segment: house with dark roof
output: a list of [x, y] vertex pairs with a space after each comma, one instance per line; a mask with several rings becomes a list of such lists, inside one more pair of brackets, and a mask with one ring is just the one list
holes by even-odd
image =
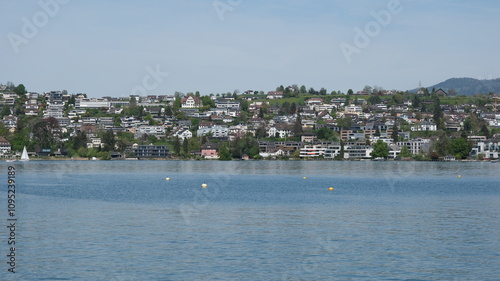
[[206, 159], [219, 159], [219, 157], [218, 153], [220, 145], [217, 143], [206, 143], [202, 145], [201, 150], [201, 156], [205, 158]]
[[3, 137], [0, 136], [0, 154], [2, 154], [2, 155], [10, 153], [11, 149], [11, 145], [9, 141], [8, 141]]
[[181, 107], [184, 108], [199, 108], [203, 106], [203, 105], [202, 101], [198, 98], [194, 96], [188, 95], [190, 96], [184, 97], [181, 101]]

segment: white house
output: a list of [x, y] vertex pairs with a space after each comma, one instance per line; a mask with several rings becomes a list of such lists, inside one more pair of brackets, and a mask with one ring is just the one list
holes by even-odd
[[0, 136], [0, 154], [8, 154], [11, 150], [11, 145], [5, 138]]
[[97, 108], [109, 108], [111, 103], [107, 100], [100, 98], [77, 98], [75, 101], [75, 108], [78, 109]]
[[473, 157], [476, 157], [480, 155], [487, 159], [497, 159], [499, 158], [500, 150], [500, 142], [488, 142], [480, 141], [473, 147], [470, 155]]
[[283, 92], [279, 91], [270, 91], [269, 93], [268, 91], [266, 98], [269, 99], [280, 99], [284, 97]]
[[293, 136], [293, 132], [288, 128], [290, 127], [284, 124], [275, 124], [275, 125], [270, 127], [267, 132], [268, 136], [269, 137], [273, 137], [284, 138], [288, 137]]
[[437, 125], [433, 123], [427, 122], [422, 122], [420, 123], [415, 125], [411, 127], [411, 131], [437, 131]]
[[184, 108], [198, 108], [203, 106], [201, 101], [199, 98], [192, 96], [187, 96], [181, 100], [181, 107]]
[[164, 136], [165, 134], [165, 127], [163, 126], [151, 126], [147, 125], [149, 126], [139, 126], [137, 132], [140, 134], [145, 134], [159, 136]]
[[177, 137], [182, 140], [187, 139], [189, 139], [193, 137], [193, 135], [191, 131], [189, 129], [185, 128], [181, 128], [173, 133], [172, 136]]
[[91, 137], [90, 142], [87, 143], [87, 148], [98, 148], [103, 146], [101, 139], [102, 138], [92, 138]]
[[211, 134], [212, 136], [217, 138], [228, 137], [229, 130], [227, 126], [214, 125], [214, 126], [203, 128], [198, 129], [197, 132], [197, 136], [204, 136], [208, 134]]

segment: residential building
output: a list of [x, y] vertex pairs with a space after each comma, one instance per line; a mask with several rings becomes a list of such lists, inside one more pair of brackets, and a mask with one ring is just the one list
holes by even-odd
[[273, 153], [276, 157], [276, 155], [283, 156], [289, 156], [293, 154], [296, 150], [301, 150], [299, 149], [303, 146], [301, 142], [288, 141], [282, 141], [272, 142], [263, 141], [259, 142], [259, 149], [261, 156], [266, 157], [273, 156]]
[[4, 116], [2, 121], [5, 127], [9, 129], [15, 129], [17, 126], [17, 121], [18, 117], [17, 116], [9, 115], [8, 116]]
[[57, 119], [65, 117], [64, 116], [64, 104], [62, 103], [50, 103], [44, 113], [44, 118], [53, 117]]
[[270, 127], [267, 132], [269, 138], [270, 137], [284, 138], [293, 136], [293, 133], [289, 126], [285, 124], [274, 124], [276, 125]]
[[345, 145], [345, 149], [344, 158], [349, 159], [367, 159], [371, 158], [371, 153], [373, 152], [373, 148], [372, 146], [360, 143], [355, 143], [353, 144]]
[[163, 126], [152, 126], [146, 125], [148, 126], [139, 126], [137, 129], [137, 133], [141, 135], [145, 134], [150, 135], [161, 136], [165, 136], [165, 127]]
[[301, 142], [306, 143], [311, 143], [315, 142], [317, 138], [316, 134], [313, 134], [305, 133], [301, 135]]
[[350, 105], [345, 108], [345, 112], [349, 114], [358, 114], [362, 112], [362, 108], [361, 106], [350, 104], [352, 105]]
[[219, 138], [223, 138], [228, 137], [229, 128], [225, 126], [215, 125], [211, 127], [201, 128], [197, 130], [197, 136], [205, 136], [209, 134], [211, 134], [212, 137]]
[[269, 99], [279, 99], [284, 98], [283, 92], [281, 91], [269, 91], [267, 94], [266, 98]]
[[317, 98], [312, 98], [308, 99], [305, 103], [307, 105], [312, 108], [316, 105], [319, 105], [323, 104], [323, 99]]
[[10, 153], [11, 149], [11, 145], [9, 141], [7, 141], [4, 137], [0, 136], [0, 154], [3, 155]]
[[136, 157], [140, 159], [143, 158], [167, 158], [169, 155], [169, 150], [166, 146], [162, 145], [139, 145], [135, 144], [131, 147]]
[[39, 108], [38, 101], [35, 99], [30, 99], [26, 101], [25, 106], [25, 114], [29, 116], [37, 116], [39, 112]]
[[190, 95], [186, 97], [184, 97], [181, 101], [181, 107], [184, 108], [199, 108], [203, 106], [203, 105], [200, 99], [196, 97]]
[[193, 135], [191, 131], [187, 128], [181, 128], [177, 130], [171, 135], [174, 137], [179, 137], [180, 140], [189, 139], [193, 137]]
[[238, 101], [226, 99], [219, 99], [215, 101], [215, 104], [217, 108], [235, 108], [239, 109], [240, 107], [240, 102]]
[[111, 103], [108, 100], [100, 98], [77, 98], [75, 101], [75, 108], [78, 109], [82, 109], [101, 108], [109, 108]]
[[421, 122], [421, 123], [411, 126], [411, 131], [437, 131], [437, 126], [435, 123], [427, 122]]
[[87, 142], [87, 148], [91, 149], [92, 148], [99, 148], [103, 147], [103, 142], [102, 144], [101, 138], [90, 138], [90, 140], [91, 141]]
[[472, 157], [476, 157], [481, 156], [485, 159], [497, 159], [499, 158], [500, 150], [500, 142], [486, 141], [479, 141], [472, 149], [470, 155]]
[[220, 145], [217, 143], [206, 143], [202, 145], [201, 150], [201, 156], [206, 159], [219, 159], [219, 157], [218, 153]]
[[341, 146], [339, 143], [325, 142], [317, 143], [304, 145], [300, 150], [300, 158], [313, 158], [322, 157], [330, 159], [334, 158], [340, 154]]

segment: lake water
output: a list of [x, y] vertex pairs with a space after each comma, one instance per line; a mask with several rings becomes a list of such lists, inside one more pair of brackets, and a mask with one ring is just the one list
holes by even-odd
[[[0, 247], [1, 263], [0, 280], [500, 280], [500, 163], [371, 162], [219, 161], [31, 161], [25, 163], [0, 163], [3, 186], [1, 193], [0, 216], [2, 222]], [[8, 273], [7, 216], [7, 168], [10, 164], [16, 168], [16, 274]]]

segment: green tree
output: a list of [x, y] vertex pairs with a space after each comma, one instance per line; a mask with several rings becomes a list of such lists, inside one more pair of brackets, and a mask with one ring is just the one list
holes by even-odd
[[403, 95], [398, 93], [392, 96], [393, 103], [394, 102], [396, 104], [401, 104], [403, 101]]
[[213, 99], [209, 96], [204, 96], [200, 98], [203, 104], [203, 107], [207, 109], [214, 108], [215, 108], [215, 103]]
[[292, 102], [290, 105], [289, 114], [293, 114], [292, 115], [296, 113], [297, 113], [297, 106], [295, 102]]
[[323, 127], [316, 131], [317, 138], [320, 140], [331, 140], [334, 136], [334, 132], [330, 129], [326, 127]]
[[397, 143], [399, 140], [399, 135], [398, 128], [396, 123], [395, 121], [394, 127], [393, 125], [391, 137], [394, 143]]
[[14, 93], [15, 93], [19, 96], [24, 96], [27, 92], [24, 85], [22, 84], [20, 84], [14, 88]]
[[345, 155], [345, 145], [343, 141], [341, 141], [340, 144], [340, 150], [338, 155], [336, 157], [335, 155], [335, 160], [343, 160]]
[[378, 140], [374, 145], [374, 149], [372, 153], [371, 154], [372, 158], [377, 158], [381, 157], [383, 158], [387, 158], [389, 154], [389, 146], [384, 141], [380, 140]]
[[3, 118], [5, 116], [9, 116], [11, 113], [11, 109], [9, 105], [5, 104], [4, 104], [2, 108], [2, 110], [0, 114], [0, 117]]
[[101, 151], [96, 153], [96, 157], [100, 159], [101, 160], [110, 160], [111, 158], [110, 152], [106, 151]]
[[184, 138], [182, 146], [183, 147], [183, 151], [185, 154], [189, 154], [189, 144], [187, 138]]
[[220, 146], [219, 150], [219, 154], [218, 152], [219, 158], [221, 160], [232, 160], [232, 158], [230, 150], [226, 143], [224, 143]]
[[158, 140], [158, 138], [154, 135], [149, 135], [145, 134], [147, 137], [147, 142], [151, 144], [155, 144]]
[[68, 105], [71, 105], [75, 106], [76, 100], [75, 96], [73, 95], [71, 95], [68, 101]]
[[114, 134], [112, 130], [108, 130], [104, 132], [102, 136], [102, 142], [104, 145], [104, 150], [106, 151], [110, 151], [114, 150], [116, 142]]
[[265, 138], [267, 134], [265, 127], [261, 126], [256, 129], [255, 137], [258, 139]]
[[6, 137], [10, 135], [8, 134], [10, 134], [8, 129], [5, 126], [3, 122], [0, 122], [0, 136]]
[[440, 100], [439, 97], [436, 96], [434, 99], [434, 113], [433, 118], [434, 122], [436, 125], [438, 130], [443, 130], [445, 129], [444, 116], [441, 106]]
[[444, 131], [441, 131], [437, 133], [438, 137], [436, 141], [434, 142], [433, 149], [437, 157], [443, 157], [449, 154], [450, 148], [450, 140], [449, 138]]
[[77, 133], [77, 134], [72, 140], [72, 146], [71, 148], [76, 151], [81, 148], [85, 148], [87, 145], [87, 138], [86, 134], [82, 131], [81, 131]]
[[169, 117], [173, 116], [173, 113], [172, 106], [168, 105], [167, 107], [166, 105], [165, 112], [165, 116], [169, 116]]
[[50, 117], [45, 119], [39, 118], [34, 121], [32, 128], [33, 138], [38, 145], [42, 148], [54, 148], [58, 141], [60, 136], [60, 129], [57, 119]]
[[470, 152], [469, 146], [466, 139], [461, 137], [455, 139], [451, 142], [450, 149], [451, 154], [455, 156], [456, 158], [463, 159], [467, 158]]
[[348, 95], [353, 95], [354, 93], [352, 89], [349, 89], [347, 92]]
[[337, 125], [341, 128], [345, 130], [349, 130], [352, 126], [352, 119], [349, 117], [345, 117], [337, 119]]
[[307, 93], [307, 89], [305, 85], [302, 85], [300, 88], [300, 93], [303, 94]]
[[368, 99], [368, 101], [371, 105], [378, 104], [382, 102], [381, 98], [377, 95], [371, 95]]
[[490, 135], [490, 131], [487, 126], [486, 123], [484, 123], [481, 128], [481, 134], [485, 136], [488, 140], [489, 139], [491, 134]]
[[403, 158], [405, 158], [412, 157], [412, 153], [410, 151], [407, 146], [403, 145], [403, 147], [401, 149], [399, 156]]
[[464, 120], [464, 130], [471, 133], [472, 134], [474, 134], [478, 132], [480, 127], [480, 123], [478, 118], [476, 112], [470, 112], [468, 117]]
[[182, 99], [180, 93], [178, 92], [175, 93], [175, 98], [173, 106], [174, 111], [178, 111], [181, 107], [182, 103], [181, 102]]
[[413, 99], [412, 104], [413, 108], [419, 108], [421, 106], [420, 97], [419, 99], [418, 95], [415, 94]]
[[259, 118], [264, 118], [264, 111], [262, 107], [260, 107], [259, 110], [259, 116], [258, 114]]
[[293, 128], [293, 132], [295, 137], [300, 136], [303, 130], [302, 129], [302, 124], [300, 112], [299, 114], [298, 112], [297, 117]]
[[176, 136], [176, 139], [175, 137], [173, 145], [174, 149], [174, 152], [176, 156], [179, 156], [181, 153], [181, 144], [178, 136]]
[[188, 151], [199, 151], [201, 148], [200, 138], [196, 137], [193, 137], [188, 140]]

